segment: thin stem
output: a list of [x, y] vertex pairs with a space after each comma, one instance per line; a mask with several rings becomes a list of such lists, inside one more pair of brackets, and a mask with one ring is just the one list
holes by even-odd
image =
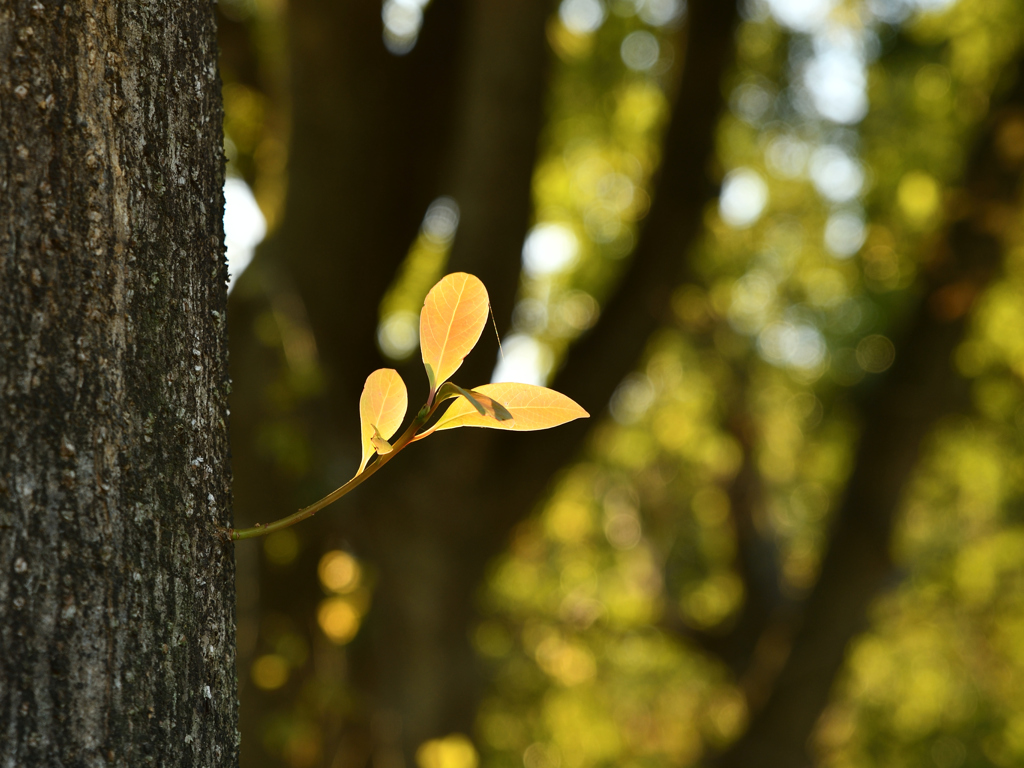
[[417, 430], [428, 421], [440, 403], [435, 403], [430, 407], [423, 407], [409, 426], [395, 443], [390, 453], [378, 455], [376, 461], [346, 483], [318, 501], [288, 516], [267, 524], [258, 524], [250, 528], [238, 529], [222, 529], [230, 540], [234, 541], [265, 536], [293, 525], [314, 515], [319, 511], [333, 503], [353, 490], [375, 473], [415, 439]]
[[414, 436], [410, 442], [416, 442], [425, 438], [431, 435], [436, 429], [436, 424], [428, 429]]

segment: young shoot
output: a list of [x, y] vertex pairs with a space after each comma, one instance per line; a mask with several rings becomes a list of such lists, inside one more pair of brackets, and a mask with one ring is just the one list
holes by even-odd
[[[405, 419], [408, 407], [407, 388], [400, 375], [394, 369], [378, 369], [367, 377], [359, 402], [361, 428], [362, 458], [357, 472], [348, 482], [313, 504], [277, 521], [241, 529], [226, 529], [225, 534], [234, 541], [268, 535], [308, 518], [352, 491], [390, 461], [407, 446], [437, 431], [469, 426], [517, 431], [533, 431], [555, 427], [590, 414], [568, 397], [548, 388], [520, 383], [496, 383], [465, 390], [450, 380], [479, 339], [487, 320], [490, 305], [486, 289], [479, 279], [467, 273], [454, 273], [444, 277], [428, 292], [420, 316], [420, 342], [422, 357], [429, 384], [427, 400], [400, 436], [390, 443]], [[442, 404], [454, 400], [431, 427], [426, 426]]]

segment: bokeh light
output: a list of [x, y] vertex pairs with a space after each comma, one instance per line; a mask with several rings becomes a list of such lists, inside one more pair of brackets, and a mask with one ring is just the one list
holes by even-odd
[[512, 334], [502, 342], [502, 355], [499, 359], [492, 375], [492, 382], [518, 382], [539, 385], [545, 385], [553, 362], [551, 351], [542, 343], [532, 337], [521, 334]]
[[318, 567], [318, 573], [322, 586], [329, 591], [339, 594], [346, 594], [355, 590], [360, 585], [362, 574], [361, 568], [357, 561], [349, 554], [340, 550], [331, 550], [321, 557]]
[[251, 676], [255, 685], [264, 690], [272, 691], [282, 687], [287, 681], [289, 677], [289, 666], [286, 659], [276, 654], [267, 654], [257, 658], [252, 667]]
[[600, 0], [562, 0], [558, 9], [559, 16], [566, 28], [574, 33], [584, 35], [596, 32], [604, 21], [606, 14], [604, 3]]
[[335, 644], [342, 645], [351, 641], [358, 632], [361, 621], [361, 614], [352, 602], [340, 597], [332, 597], [321, 601], [317, 614], [317, 621], [325, 636]]
[[443, 738], [426, 741], [417, 749], [416, 758], [419, 768], [477, 768], [479, 761], [479, 757], [471, 741], [465, 736], [461, 734], [453, 734]]
[[750, 226], [760, 217], [768, 202], [769, 190], [761, 176], [751, 169], [738, 169], [729, 173], [723, 181], [721, 195], [719, 199], [719, 211], [724, 221], [734, 227], [741, 228]]
[[620, 53], [623, 61], [628, 68], [635, 71], [644, 71], [652, 69], [657, 63], [660, 55], [660, 47], [656, 38], [649, 32], [639, 30], [626, 36], [621, 44]]
[[578, 256], [579, 246], [575, 234], [566, 226], [554, 223], [536, 225], [526, 238], [523, 248], [523, 266], [529, 276], [539, 277], [560, 272], [572, 266]]

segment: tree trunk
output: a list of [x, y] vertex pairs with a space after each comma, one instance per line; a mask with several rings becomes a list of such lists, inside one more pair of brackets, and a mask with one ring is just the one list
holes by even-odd
[[[354, 646], [355, 670], [367, 676], [362, 689], [376, 691], [378, 707], [401, 714], [405, 754], [410, 756], [418, 742], [454, 731], [471, 732], [485, 677], [469, 639], [477, 617], [479, 589], [490, 561], [501, 553], [514, 526], [529, 515], [559, 469], [576, 457], [590, 425], [582, 420], [542, 434], [507, 435], [485, 430], [436, 435], [388, 468], [388, 479], [346, 500], [353, 511], [348, 526], [352, 539], [379, 569], [372, 611], [367, 617], [366, 642]], [[699, 213], [715, 191], [704, 175], [713, 151], [713, 133], [721, 105], [720, 75], [731, 61], [731, 41], [737, 17], [736, 5], [692, 2], [684, 69], [653, 205], [625, 279], [632, 292], [612, 302], [587, 339], [581, 341], [582, 361], [574, 348], [554, 387], [577, 399], [596, 416], [642, 352], [643, 343], [662, 317], [670, 294], [664, 288], [699, 229]], [[457, 378], [471, 385], [478, 383], [471, 365], [482, 356], [482, 350], [469, 358]], [[497, 238], [484, 252], [501, 254], [502, 240]], [[609, 351], [609, 358], [597, 361], [585, 355], [599, 356], [601, 348]], [[620, 326], [631, 329], [632, 335], [619, 333]]]
[[222, 191], [221, 110], [212, 3], [178, 0], [149, 4], [103, 2], [59, 3], [16, 0], [0, 5], [0, 457], [0, 766], [229, 766], [237, 764], [232, 551], [216, 533], [230, 522]]

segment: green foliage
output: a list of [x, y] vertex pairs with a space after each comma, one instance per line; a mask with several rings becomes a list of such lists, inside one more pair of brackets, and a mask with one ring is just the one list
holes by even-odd
[[[496, 693], [481, 715], [480, 734], [499, 766], [538, 750], [564, 765], [693, 765], [740, 734], [750, 713], [743, 692], [687, 638], [728, 633], [750, 596], [748, 579], [738, 571], [737, 488], [751, 464], [763, 483], [752, 523], [778, 553], [778, 587], [788, 601], [803, 598], [815, 584], [833, 513], [842, 496], [859, 427], [856, 408], [886, 370], [934, 235], [946, 220], [972, 139], [1007, 61], [1019, 55], [1024, 19], [1019, 8], [997, 2], [959, 5], [874, 28], [885, 51], [868, 72], [870, 109], [861, 124], [847, 128], [809, 118], [792, 107], [798, 88], [786, 66], [786, 47], [804, 45], [763, 10], [740, 26], [732, 105], [719, 130], [719, 161], [724, 169], [751, 168], [767, 187], [767, 202], [752, 223], [737, 226], [710, 211], [699, 255], [701, 281], [676, 291], [677, 326], [649, 346], [646, 365], [623, 384], [611, 405], [613, 421], [599, 427], [594, 456], [571, 473], [538, 517], [521, 528], [491, 581], [488, 600], [492, 618], [477, 634], [477, 648], [498, 667]], [[1024, 404], [1018, 353], [1024, 290], [1016, 267], [1021, 212], [1014, 210], [1006, 279], [994, 285], [977, 306], [973, 331], [956, 356], [961, 371], [975, 378], [976, 416], [942, 430], [930, 443], [907, 500], [896, 547], [905, 578], [874, 612], [874, 629], [851, 650], [840, 690], [818, 726], [815, 747], [824, 766], [1016, 764], [1021, 758], [1020, 707], [1010, 694], [1019, 671], [1019, 557], [1014, 558], [1021, 508], [1021, 410]], [[810, 166], [816, 149], [841, 146], [866, 178], [862, 190], [847, 202], [833, 203], [815, 185]], [[772, 334], [800, 326], [818, 335], [820, 355], [802, 362], [780, 355]], [[848, 253], [834, 251], [827, 234], [837, 215], [848, 214], [863, 223], [863, 242]], [[579, 735], [609, 728], [617, 734], [599, 755], [579, 749]], [[645, 670], [626, 665], [615, 647], [626, 642], [637, 648]], [[559, 187], [538, 185], [538, 210], [553, 210]], [[568, 697], [590, 704], [571, 719], [557, 716]], [[741, 101], [753, 94], [772, 106], [754, 116]], [[590, 261], [580, 265], [557, 280], [584, 280]], [[572, 155], [555, 150], [551, 164], [565, 169]], [[667, 692], [686, 691], [687, 706], [671, 700]], [[610, 23], [598, 35], [621, 35]], [[682, 646], [670, 642], [682, 624]], [[492, 640], [499, 626], [508, 644]]]
[[[894, 362], [907, 352], [900, 342], [926, 277], [942, 265], [936, 248], [950, 224], [974, 212], [960, 185], [974, 137], [1006, 87], [1022, 48], [1024, 15], [1014, 0], [892, 5], [894, 16], [880, 15], [886, 3], [835, 2], [827, 22], [811, 32], [782, 24], [769, 3], [746, 2], [711, 172], [723, 183], [723, 202], [704, 211], [705, 231], [690, 259], [695, 266], [686, 285], [670, 285], [673, 313], [646, 346], [644, 363], [620, 385], [580, 461], [565, 465], [547, 501], [515, 533], [481, 591], [485, 617], [472, 630], [473, 643], [494, 677], [474, 735], [484, 766], [693, 766], [739, 737], [767, 694], [790, 641], [784, 631], [766, 634], [739, 675], [709, 648], [736, 628], [747, 606], [760, 598], [787, 617], [813, 589], [846, 488], [865, 412]], [[872, 611], [870, 628], [853, 646], [812, 742], [819, 765], [843, 768], [879, 765], [932, 766], [1015, 765], [1024, 760], [1021, 537], [1024, 520], [1024, 312], [1024, 216], [1017, 209], [987, 212], [1005, 250], [1005, 275], [973, 303], [971, 327], [953, 362], [970, 383], [972, 411], [944, 422], [921, 448], [922, 457], [906, 486], [893, 551], [899, 572]], [[535, 343], [540, 379], [557, 369], [571, 343], [594, 326], [629, 262], [652, 198], [677, 71], [659, 64], [641, 72], [622, 65], [625, 37], [645, 31], [658, 42], [662, 64], [682, 54], [676, 23], [652, 25], [636, 13], [645, 3], [613, 1], [600, 28], [579, 33], [552, 16], [547, 35], [557, 58], [533, 189], [535, 234], [561, 248], [559, 262], [526, 262], [510, 337]], [[574, 411], [549, 389], [539, 398], [529, 385], [488, 384], [465, 390], [448, 382], [481, 334], [488, 301], [466, 275], [435, 293], [419, 327], [432, 408], [444, 401], [449, 407], [409, 441], [458, 426], [530, 430], [535, 413]], [[863, 46], [866, 113], [846, 122], [824, 118], [810, 101], [807, 74], [818, 48], [851, 41]], [[383, 323], [401, 315], [415, 338], [415, 310], [444, 266], [448, 246], [421, 233], [380, 307]], [[298, 735], [352, 713], [347, 683], [310, 674], [299, 704], [273, 699]], [[404, 446], [384, 414], [392, 395], [367, 379], [360, 478]], [[339, 646], [351, 641], [371, 600], [370, 591], [325, 596], [317, 619], [321, 635]], [[724, 199], [737, 179], [764, 196], [741, 217]], [[752, 574], [745, 559], [753, 539], [771, 568]], [[1024, 146], [1023, 133], [1004, 137], [1011, 152]], [[265, 638], [266, 655], [285, 657]]]

